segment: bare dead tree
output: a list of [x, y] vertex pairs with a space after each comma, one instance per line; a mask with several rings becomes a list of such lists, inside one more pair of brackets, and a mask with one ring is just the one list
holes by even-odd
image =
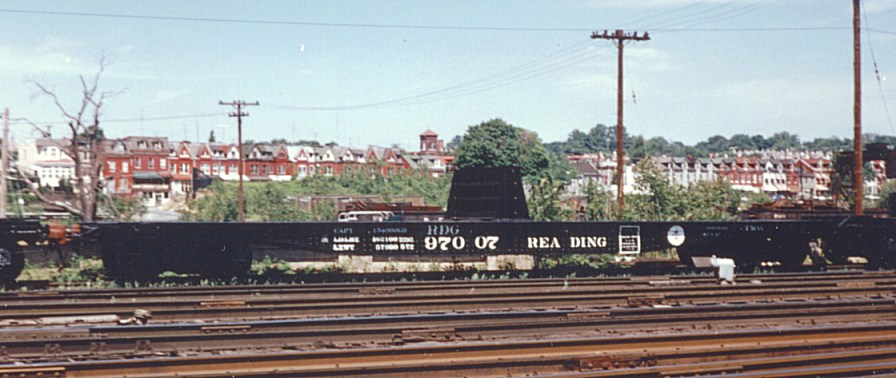
[[[99, 60], [99, 68], [90, 81], [80, 76], [82, 95], [79, 105], [72, 111], [63, 106], [58, 94], [43, 84], [34, 81], [41, 94], [50, 98], [61, 115], [68, 128], [68, 144], [60, 143], [60, 148], [74, 163], [74, 191], [77, 197], [76, 203], [72, 204], [57, 200], [40, 192], [34, 184], [30, 182], [33, 193], [43, 202], [62, 207], [74, 215], [86, 221], [95, 220], [97, 212], [97, 201], [103, 185], [102, 174], [103, 161], [100, 139], [100, 118], [106, 99], [115, 94], [111, 92], [103, 92], [99, 90], [99, 81], [106, 67], [106, 59], [103, 55]], [[48, 131], [32, 123], [30, 124], [45, 135], [49, 135]]]

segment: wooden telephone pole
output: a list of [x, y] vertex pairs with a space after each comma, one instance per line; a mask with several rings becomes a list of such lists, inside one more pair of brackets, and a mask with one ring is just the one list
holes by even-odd
[[227, 114], [231, 117], [236, 117], [238, 121], [238, 140], [239, 162], [238, 172], [239, 176], [238, 201], [238, 213], [239, 221], [242, 222], [245, 220], [244, 215], [244, 196], [243, 187], [244, 159], [242, 145], [242, 135], [241, 131], [242, 117], [246, 117], [250, 115], [246, 112], [242, 112], [242, 108], [246, 106], [259, 106], [259, 101], [248, 103], [242, 100], [235, 100], [230, 102], [219, 101], [219, 105], [229, 105], [235, 107], [237, 111]]
[[618, 49], [618, 81], [617, 104], [616, 148], [616, 153], [617, 165], [616, 169], [618, 218], [622, 216], [624, 208], [624, 196], [623, 192], [624, 184], [624, 151], [623, 140], [624, 136], [623, 115], [623, 48], [626, 41], [645, 41], [650, 40], [649, 35], [647, 32], [640, 36], [636, 32], [629, 34], [618, 28], [614, 33], [609, 33], [605, 29], [601, 35], [596, 31], [591, 34], [591, 39], [602, 39], [613, 40]]

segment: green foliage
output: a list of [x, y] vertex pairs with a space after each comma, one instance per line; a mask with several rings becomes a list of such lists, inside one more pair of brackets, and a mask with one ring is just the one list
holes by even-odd
[[582, 267], [588, 267], [596, 269], [603, 269], [615, 264], [615, 255], [611, 254], [563, 254], [565, 255], [548, 256], [544, 256], [539, 259], [537, 263], [537, 269], [544, 269], [573, 268]]
[[[358, 170], [341, 176], [326, 176], [318, 175], [290, 182], [244, 183], [246, 219], [256, 221], [301, 221], [334, 220], [336, 216], [336, 205], [331, 201], [316, 201], [305, 205], [299, 201], [304, 196], [347, 195], [381, 195], [387, 200], [391, 197], [402, 196], [423, 196], [426, 203], [444, 207], [447, 203], [448, 194], [451, 178], [447, 174], [434, 179], [423, 172], [411, 172], [385, 177], [379, 174], [369, 175]], [[237, 196], [237, 183], [218, 183], [213, 184], [192, 202], [184, 216], [185, 220], [204, 221], [232, 221], [238, 219]]]
[[[692, 146], [686, 145], [680, 142], [668, 141], [661, 137], [646, 138], [640, 135], [623, 134], [623, 145], [628, 156], [637, 159], [652, 156], [684, 156], [707, 157], [713, 154], [729, 153], [733, 150], [750, 151], [760, 151], [773, 149], [782, 150], [786, 149], [803, 150], [824, 150], [839, 151], [852, 149], [852, 140], [835, 137], [825, 138], [817, 138], [810, 142], [801, 142], [798, 136], [787, 132], [777, 132], [771, 136], [736, 134], [728, 138], [721, 135], [714, 135]], [[565, 141], [548, 143], [546, 147], [550, 152], [563, 154], [614, 153], [616, 146], [615, 128], [599, 124], [586, 132], [574, 129]], [[868, 143], [886, 143], [896, 145], [896, 137], [867, 134], [862, 137]]]
[[[729, 184], [722, 179], [712, 182], [699, 182], [687, 188], [669, 183], [660, 170], [649, 158], [638, 163], [635, 168], [638, 174], [636, 187], [641, 194], [627, 194], [625, 198], [625, 210], [620, 219], [628, 220], [650, 220], [663, 221], [686, 220], [729, 220], [741, 204], [741, 193], [730, 188]], [[604, 220], [620, 218], [614, 193], [588, 183], [585, 187], [585, 219], [590, 220]]]
[[[896, 180], [890, 179], [886, 180], [881, 189], [879, 195], [879, 199], [874, 205], [875, 208], [887, 209], [891, 215], [896, 213]], [[893, 195], [893, 200], [889, 199]]]
[[286, 261], [281, 259], [269, 256], [265, 256], [261, 261], [253, 261], [250, 271], [256, 276], [285, 275], [294, 275], [296, 272], [290, 268]]
[[199, 196], [193, 201], [188, 204], [189, 211], [182, 213], [184, 219], [190, 221], [232, 221], [238, 219], [237, 186], [232, 183], [215, 182], [207, 188], [203, 195]]
[[555, 179], [563, 178], [551, 174], [571, 171], [561, 164], [558, 157], [549, 153], [537, 135], [533, 132], [513, 126], [500, 119], [493, 119], [478, 125], [470, 126], [457, 148], [455, 162], [455, 166], [460, 169], [471, 167], [506, 167], [511, 166], [520, 167], [525, 180], [533, 184], [543, 177], [551, 177]]
[[119, 221], [131, 221], [138, 217], [146, 211], [146, 207], [140, 197], [110, 196], [99, 194], [100, 202], [103, 206], [103, 213], [107, 219]]
[[572, 211], [566, 207], [562, 197], [564, 192], [563, 185], [556, 185], [550, 177], [544, 177], [536, 184], [531, 187], [527, 200], [530, 216], [533, 220], [542, 221], [557, 221], [568, 220], [571, 216]]
[[585, 220], [592, 221], [613, 219], [615, 210], [615, 198], [612, 192], [602, 189], [590, 181], [586, 185], [584, 190], [586, 198], [585, 213]]

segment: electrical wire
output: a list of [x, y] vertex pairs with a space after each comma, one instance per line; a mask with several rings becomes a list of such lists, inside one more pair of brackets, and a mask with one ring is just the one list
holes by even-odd
[[[567, 28], [547, 27], [507, 27], [485, 26], [393, 24], [318, 22], [265, 20], [257, 19], [223, 18], [176, 16], [123, 14], [109, 13], [57, 11], [13, 9], [0, 9], [0, 13], [79, 17], [110, 18], [186, 22], [229, 23], [244, 24], [329, 27], [340, 28], [406, 29], [411, 30], [446, 30], [450, 31], [465, 30], [471, 31], [528, 32], [590, 32], [595, 29], [591, 27], [571, 27]], [[749, 27], [713, 28], [707, 29], [688, 27], [672, 27], [681, 22], [675, 19], [670, 19], [655, 25], [646, 25], [651, 29], [672, 32], [696, 32], [713, 31], [744, 32], [805, 31], [830, 30], [842, 29], [844, 27], [771, 27], [761, 28]], [[685, 19], [685, 21], [699, 24], [728, 18], [719, 18], [731, 10], [702, 19], [691, 20]], [[730, 4], [725, 4], [684, 17], [691, 17], [704, 14], [721, 8]], [[874, 32], [896, 35], [896, 31], [878, 30]], [[756, 5], [755, 4], [745, 5], [738, 9], [742, 11]], [[672, 26], [666, 25], [672, 22]]]
[[[178, 115], [149, 117], [129, 118], [109, 119], [103, 119], [101, 123], [118, 123], [144, 121], [160, 121], [184, 119], [194, 119], [214, 117], [228, 115], [224, 112], [218, 112], [216, 113], [207, 113], [187, 115]], [[68, 124], [64, 121], [49, 121], [35, 122], [22, 118], [10, 118], [10, 125], [63, 125]]]
[[[269, 104], [268, 106], [295, 110], [316, 111], [329, 111], [348, 110], [395, 105], [416, 105], [464, 96], [502, 87], [560, 70], [569, 66], [589, 60], [604, 50], [600, 48], [592, 50], [582, 49], [584, 43], [577, 43], [549, 55], [502, 72], [441, 89], [410, 96], [381, 101], [353, 105], [324, 107]], [[574, 53], [555, 59], [560, 53], [568, 53], [575, 49]]]
[[[884, 108], [891, 134], [896, 134], [896, 129], [894, 129], [893, 123], [884, 93], [883, 87], [873, 46], [870, 35], [867, 35], [866, 38], [872, 59], [875, 74], [878, 85], [881, 100]], [[867, 26], [868, 24], [868, 18], [865, 9], [864, 0], [862, 0], [862, 15]]]
[[394, 29], [421, 30], [450, 30], [497, 31], [546, 32], [586, 32], [592, 30], [589, 28], [563, 28], [541, 27], [513, 27], [479, 26], [435, 25], [393, 24], [321, 22], [265, 20], [255, 19], [223, 18], [179, 16], [145, 15], [107, 13], [89, 12], [51, 11], [12, 9], [0, 9], [0, 13], [85, 17], [169, 21], [203, 22], [210, 23], [225, 23], [271, 25], [311, 26], [318, 27], [353, 28]]

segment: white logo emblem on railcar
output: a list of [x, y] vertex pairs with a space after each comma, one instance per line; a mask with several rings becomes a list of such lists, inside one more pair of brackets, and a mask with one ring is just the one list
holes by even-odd
[[671, 245], [676, 247], [680, 246], [684, 243], [685, 239], [685, 234], [684, 230], [681, 226], [675, 225], [670, 228], [667, 234], [667, 240]]

